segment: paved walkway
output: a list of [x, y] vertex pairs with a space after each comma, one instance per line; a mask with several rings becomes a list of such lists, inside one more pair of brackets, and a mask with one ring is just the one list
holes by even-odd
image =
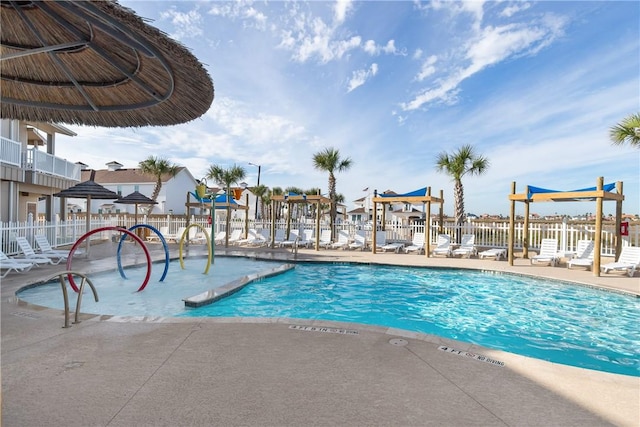
[[[25, 284], [37, 282], [64, 270], [64, 266], [37, 268], [26, 274], [11, 274], [1, 282], [2, 360], [2, 426], [14, 426], [346, 426], [469, 426], [640, 426], [640, 379], [551, 363], [432, 336], [382, 328], [320, 321], [228, 319], [126, 318], [84, 315], [82, 322], [64, 330], [62, 312], [17, 302], [15, 292]], [[499, 270], [564, 279], [639, 293], [640, 281], [619, 275], [593, 276], [590, 272], [529, 265], [527, 260], [517, 259], [513, 268], [503, 261], [464, 260], [396, 254], [374, 254], [363, 252], [301, 250], [297, 259], [366, 262], [412, 265], [448, 266]], [[92, 247], [91, 260], [75, 259], [72, 268], [88, 273], [115, 266], [113, 243], [107, 242]], [[505, 362], [502, 366], [439, 350], [441, 345]], [[259, 256], [280, 258], [290, 256], [289, 252], [260, 250]], [[156, 246], [153, 253], [155, 259], [163, 256]]]

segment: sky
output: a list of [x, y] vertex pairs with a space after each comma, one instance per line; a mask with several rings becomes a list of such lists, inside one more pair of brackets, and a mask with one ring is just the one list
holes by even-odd
[[[518, 194], [528, 185], [566, 191], [594, 186], [601, 175], [605, 182], [624, 182], [624, 213], [640, 213], [640, 149], [610, 144], [609, 129], [640, 109], [640, 3], [633, 1], [478, 1], [464, 2], [442, 1], [309, 1], [119, 1], [123, 5], [190, 49], [206, 68], [214, 81], [215, 98], [208, 112], [190, 123], [167, 127], [123, 128], [67, 127], [78, 134], [74, 137], [57, 136], [56, 155], [100, 169], [114, 160], [132, 169], [152, 154], [188, 168], [196, 179], [205, 176], [210, 165], [244, 167], [248, 186], [256, 185], [260, 166], [260, 183], [270, 187], [328, 188], [328, 173], [314, 169], [312, 155], [330, 147], [353, 162], [348, 170], [336, 173], [338, 193], [344, 194], [348, 209], [356, 207], [352, 202], [373, 192], [391, 190], [400, 194], [431, 186], [433, 196], [444, 190], [444, 214], [454, 215], [453, 180], [435, 168], [439, 153], [451, 154], [467, 143], [490, 162], [484, 175], [463, 175], [465, 212], [509, 215], [512, 181]], [[577, 215], [595, 211], [595, 203], [534, 203], [530, 213]], [[604, 214], [615, 213], [615, 202], [605, 202]], [[524, 207], [519, 202], [515, 212], [522, 214]]]

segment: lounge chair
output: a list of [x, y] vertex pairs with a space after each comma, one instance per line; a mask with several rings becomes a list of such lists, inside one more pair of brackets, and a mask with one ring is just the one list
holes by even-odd
[[354, 241], [352, 242], [348, 245], [348, 249], [357, 249], [364, 250], [366, 247], [366, 237], [364, 231], [361, 230], [357, 230], [354, 236]]
[[401, 249], [406, 253], [413, 252], [419, 253], [424, 251], [425, 239], [425, 232], [416, 232], [413, 237], [412, 244]]
[[478, 253], [478, 257], [481, 259], [488, 258], [494, 258], [497, 260], [499, 260], [503, 258], [506, 258], [507, 254], [507, 249], [505, 248], [492, 248]]
[[333, 249], [337, 249], [341, 248], [343, 249], [347, 247], [350, 241], [350, 239], [349, 232], [344, 230], [339, 230], [338, 235], [338, 240], [330, 245], [328, 246]]
[[5, 253], [0, 251], [0, 270], [7, 270], [0, 275], [0, 278], [3, 278], [8, 275], [11, 271], [20, 272], [26, 272], [30, 270], [34, 265], [38, 265], [34, 262], [26, 259], [20, 259], [12, 258], [8, 257]]
[[[404, 243], [398, 242], [390, 242], [380, 246], [380, 250], [384, 251], [382, 252], [392, 251], [396, 253], [397, 253], [401, 250], [400, 249], [404, 248]], [[385, 240], [386, 242], [386, 237]]]
[[220, 231], [222, 232], [217, 233], [214, 239], [214, 244], [220, 244], [224, 243], [226, 236], [226, 232], [224, 231]]
[[557, 239], [542, 239], [540, 250], [539, 254], [534, 256], [530, 260], [531, 264], [546, 263], [554, 267], [558, 261], [557, 246]]
[[594, 250], [594, 244], [593, 240], [579, 240], [577, 246], [577, 252], [576, 257], [572, 258], [567, 263], [567, 268], [570, 268], [574, 266], [586, 267], [587, 269], [591, 268], [593, 264]]
[[40, 250], [40, 253], [49, 255], [63, 257], [65, 261], [68, 258], [69, 252], [68, 250], [59, 250], [53, 249], [46, 236], [47, 235], [39, 234], [35, 236], [35, 240]]
[[[169, 239], [167, 237], [169, 234], [169, 227], [167, 226], [161, 226], [158, 230], [159, 232], [165, 240], [165, 241]], [[159, 236], [155, 233], [151, 233], [150, 235], [146, 237], [146, 241], [149, 242], [160, 242], [161, 240]]]
[[439, 234], [438, 237], [436, 247], [432, 251], [432, 256], [439, 255], [444, 255], [447, 257], [451, 256], [452, 252], [451, 245], [451, 237], [446, 234]]
[[286, 239], [285, 232], [287, 231], [284, 229], [277, 229], [275, 230], [274, 243], [274, 247], [278, 247], [282, 245], [282, 244]]
[[328, 248], [333, 244], [333, 243], [331, 239], [332, 234], [331, 230], [327, 229], [321, 231], [321, 233], [319, 237], [319, 247]]
[[382, 248], [387, 244], [386, 241], [386, 232], [381, 230], [378, 230], [376, 234], [376, 240], [375, 242], [376, 250], [383, 250]]
[[451, 255], [455, 256], [459, 255], [462, 257], [470, 258], [472, 256], [477, 255], [477, 250], [475, 246], [475, 234], [464, 234], [462, 237], [460, 247], [453, 250]]
[[66, 257], [55, 255], [40, 254], [36, 254], [33, 248], [30, 244], [25, 237], [16, 237], [17, 242], [24, 255], [24, 259], [31, 260], [40, 264], [47, 264], [56, 265], [63, 261]]
[[298, 243], [299, 239], [299, 234], [300, 234], [299, 230], [290, 230], [289, 236], [288, 239], [281, 241], [280, 244], [281, 247], [291, 247]]
[[605, 273], [609, 273], [611, 271], [622, 271], [626, 270], [629, 277], [633, 277], [635, 270], [640, 266], [640, 247], [625, 246], [623, 247], [618, 261], [606, 264], [601, 266], [601, 270]]
[[242, 230], [240, 229], [234, 229], [229, 236], [228, 243], [231, 244], [235, 244], [239, 241], [243, 239], [242, 236]]
[[312, 229], [304, 229], [303, 232], [302, 236], [298, 242], [298, 246], [311, 247], [315, 242], [314, 238], [313, 240], [314, 234], [314, 230]]
[[248, 237], [245, 239], [240, 239], [234, 243], [238, 245], [260, 246], [266, 244], [267, 240], [259, 233], [258, 233], [256, 229], [249, 229], [248, 233]]

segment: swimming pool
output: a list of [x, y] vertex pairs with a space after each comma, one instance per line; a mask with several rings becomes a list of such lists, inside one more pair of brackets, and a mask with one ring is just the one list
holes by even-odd
[[[640, 377], [640, 332], [637, 327], [640, 320], [640, 298], [557, 282], [513, 275], [478, 271], [397, 267], [350, 264], [298, 264], [295, 269], [279, 275], [254, 282], [235, 293], [210, 305], [195, 309], [181, 309], [170, 313], [150, 312], [146, 315], [167, 315], [197, 317], [279, 317], [353, 322], [397, 328], [440, 336], [568, 365]], [[233, 264], [238, 260], [219, 257], [210, 275], [215, 284], [208, 284], [207, 289], [223, 284], [224, 280], [215, 281], [216, 272], [245, 270]], [[138, 294], [127, 292], [128, 306], [135, 299], [153, 299], [159, 287], [163, 292], [174, 286], [161, 283], [151, 283], [146, 290]], [[92, 278], [101, 299], [95, 310], [105, 314], [125, 314], [117, 306], [111, 309], [101, 305], [107, 303], [99, 278]], [[20, 293], [20, 298], [41, 305], [48, 299], [61, 298], [59, 285], [55, 292], [36, 301], [31, 294], [44, 293], [36, 288]], [[187, 294], [172, 293], [178, 299], [197, 294], [194, 283], [182, 283]], [[174, 274], [181, 282], [208, 281], [207, 276], [195, 275], [196, 279], [186, 279], [184, 271]], [[188, 270], [202, 271], [197, 262], [189, 260]], [[92, 298], [85, 297], [81, 311], [90, 312], [85, 306]], [[117, 284], [131, 290], [137, 289], [134, 284]], [[264, 266], [273, 267], [268, 261]]]

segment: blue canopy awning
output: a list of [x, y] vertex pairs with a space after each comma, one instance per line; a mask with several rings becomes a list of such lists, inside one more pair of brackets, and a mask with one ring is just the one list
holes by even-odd
[[[533, 194], [546, 193], [553, 193], [576, 192], [592, 192], [597, 190], [597, 187], [592, 187], [566, 191], [554, 190], [537, 187], [532, 186], [528, 186], [527, 198], [532, 198]], [[611, 183], [603, 185], [603, 190], [608, 192], [612, 191], [615, 187], [615, 183]]]
[[378, 194], [378, 197], [396, 197], [400, 198], [405, 197], [419, 197], [426, 196], [427, 194], [427, 187], [425, 187], [408, 193], [402, 194]]

